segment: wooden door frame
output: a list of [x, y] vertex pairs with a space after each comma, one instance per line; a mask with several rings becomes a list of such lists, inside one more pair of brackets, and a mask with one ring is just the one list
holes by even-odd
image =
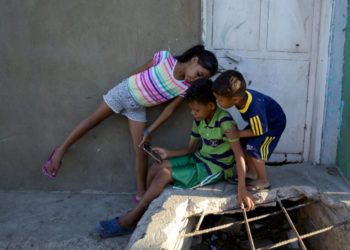
[[[303, 151], [302, 157], [304, 161], [319, 163], [321, 158], [322, 140], [326, 103], [326, 91], [328, 71], [329, 51], [332, 17], [335, 0], [321, 0], [319, 4], [315, 4], [320, 0], [314, 0], [313, 31], [310, 55], [310, 70], [308, 86], [308, 93], [307, 97], [305, 133]], [[208, 42], [212, 35], [212, 19], [207, 16], [211, 15], [213, 0], [201, 0], [202, 40], [205, 45], [212, 44]], [[210, 46], [206, 47], [210, 50]], [[270, 1], [268, 0], [260, 0], [263, 1]], [[320, 13], [319, 16], [315, 13]]]

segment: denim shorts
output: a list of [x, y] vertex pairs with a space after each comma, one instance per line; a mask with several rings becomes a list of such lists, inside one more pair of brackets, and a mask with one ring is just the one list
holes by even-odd
[[126, 78], [119, 84], [110, 90], [109, 90], [107, 94], [103, 95], [103, 100], [115, 113], [119, 113], [125, 116], [130, 120], [142, 122], [146, 122], [146, 111], [144, 107], [137, 103], [131, 95], [128, 89], [128, 82]]

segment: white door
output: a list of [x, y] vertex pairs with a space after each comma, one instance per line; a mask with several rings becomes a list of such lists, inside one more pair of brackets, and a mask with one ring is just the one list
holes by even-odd
[[319, 24], [320, 0], [203, 0], [204, 28], [203, 38], [208, 48], [215, 52], [223, 69], [237, 69], [244, 75], [249, 85], [248, 88], [255, 89], [272, 97], [282, 105], [287, 117], [287, 127], [270, 161], [274, 162], [289, 161], [302, 161], [305, 156], [305, 145], [310, 136], [308, 132], [308, 117], [312, 116], [308, 99], [309, 83], [315, 79], [315, 67], [317, 51], [317, 46], [313, 46], [318, 37], [317, 28]]

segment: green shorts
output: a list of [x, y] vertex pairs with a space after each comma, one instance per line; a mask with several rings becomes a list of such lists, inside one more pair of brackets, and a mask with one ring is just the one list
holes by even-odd
[[173, 182], [174, 186], [185, 189], [190, 188], [194, 188], [206, 185], [211, 184], [224, 180], [224, 172], [222, 171], [218, 172], [214, 174], [209, 174], [207, 170], [205, 165], [197, 159], [195, 157], [193, 153], [188, 155], [170, 158], [169, 161], [171, 165]]

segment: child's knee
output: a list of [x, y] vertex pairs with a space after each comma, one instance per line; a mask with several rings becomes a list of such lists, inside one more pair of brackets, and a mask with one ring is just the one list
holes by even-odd
[[169, 168], [167, 169], [171, 168], [171, 164], [170, 161], [166, 160], [165, 160], [161, 163], [161, 167], [164, 168]]
[[160, 182], [161, 183], [170, 183], [172, 179], [171, 178], [171, 171], [167, 168], [162, 168], [158, 169], [158, 172], [156, 176], [156, 180]]

